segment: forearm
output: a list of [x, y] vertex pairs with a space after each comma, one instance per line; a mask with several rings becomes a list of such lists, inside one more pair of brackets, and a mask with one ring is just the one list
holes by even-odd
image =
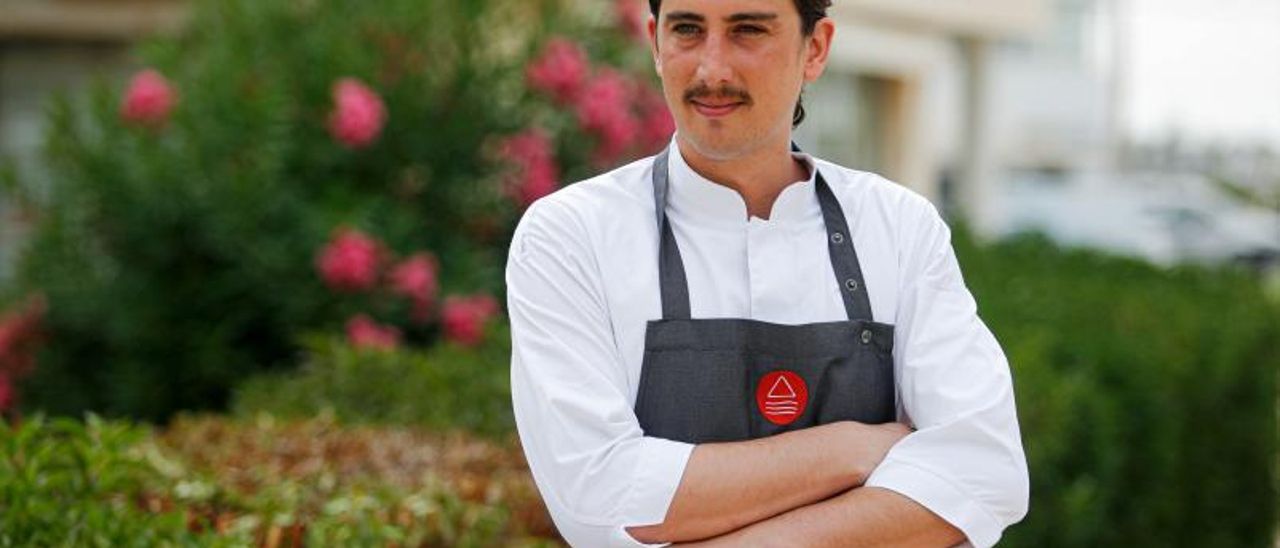
[[800, 547], [846, 547], [865, 546], [888, 547], [947, 547], [961, 543], [966, 539], [960, 531], [915, 501], [890, 490], [874, 487], [856, 488], [826, 500], [791, 511], [710, 540], [681, 546], [708, 548], [739, 546]]
[[891, 445], [901, 434], [879, 427], [850, 422], [840, 422], [749, 441], [698, 445], [692, 454], [664, 522], [658, 525], [628, 528], [628, 532], [642, 542], [676, 542], [710, 538], [830, 497], [861, 484]]

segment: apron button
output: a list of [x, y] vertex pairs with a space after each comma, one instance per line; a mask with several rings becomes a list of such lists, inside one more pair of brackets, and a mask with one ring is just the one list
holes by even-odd
[[830, 237], [831, 242], [835, 244], [839, 244], [843, 243], [844, 239], [843, 233], [838, 232], [834, 232]]
[[864, 329], [861, 334], [861, 341], [863, 344], [867, 344], [871, 342], [873, 336], [872, 332], [868, 329]]
[[845, 287], [850, 291], [856, 291], [858, 288], [858, 284], [857, 280], [851, 278], [845, 281]]

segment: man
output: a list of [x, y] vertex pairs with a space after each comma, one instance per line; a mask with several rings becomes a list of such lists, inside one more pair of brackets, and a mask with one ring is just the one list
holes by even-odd
[[671, 146], [661, 154], [561, 190], [535, 203], [523, 217], [512, 242], [507, 273], [513, 339], [512, 390], [517, 425], [534, 478], [562, 535], [574, 546], [636, 546], [684, 543], [724, 546], [991, 545], [1027, 511], [1028, 483], [1007, 362], [999, 346], [979, 318], [950, 246], [948, 229], [929, 202], [894, 183], [791, 151], [791, 130], [803, 117], [799, 92], [824, 71], [835, 28], [825, 14], [831, 0], [651, 0], [649, 31], [655, 63], [678, 129]]

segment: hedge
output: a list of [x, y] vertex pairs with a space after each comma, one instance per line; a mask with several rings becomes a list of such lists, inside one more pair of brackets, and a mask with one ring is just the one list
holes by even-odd
[[1169, 269], [1093, 251], [1059, 248], [1041, 236], [1025, 236], [983, 247], [962, 233], [954, 240], [965, 274], [983, 315], [1010, 358], [1032, 485], [1029, 517], [1006, 533], [1008, 546], [1271, 546], [1276, 513], [1276, 371], [1280, 364], [1280, 307], [1265, 294], [1255, 274], [1229, 267], [1182, 266]]

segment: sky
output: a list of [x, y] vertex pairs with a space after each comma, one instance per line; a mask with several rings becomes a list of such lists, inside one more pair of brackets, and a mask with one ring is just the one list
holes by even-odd
[[1175, 131], [1196, 141], [1264, 142], [1280, 150], [1280, 0], [1128, 0], [1131, 23], [1123, 39], [1128, 42], [1128, 75], [1125, 84], [1125, 126], [1133, 136], [1158, 138]]

